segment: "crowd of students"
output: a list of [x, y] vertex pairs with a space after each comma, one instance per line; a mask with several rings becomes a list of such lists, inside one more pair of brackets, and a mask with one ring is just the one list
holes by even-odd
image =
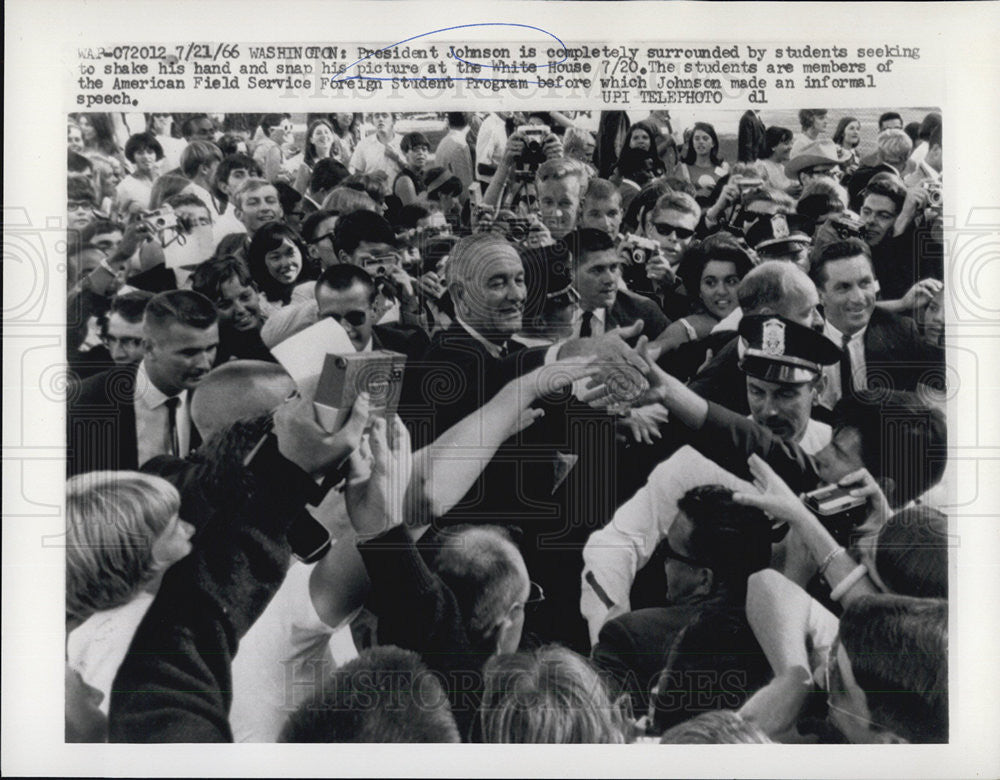
[[[726, 127], [703, 122], [675, 129], [669, 113], [602, 112], [596, 127], [574, 113], [448, 113], [444, 130], [397, 132], [410, 117], [387, 112], [306, 115], [301, 138], [289, 114], [76, 114], [68, 122], [68, 276], [66, 732], [67, 741], [502, 742], [592, 743], [941, 742], [948, 741], [946, 459], [941, 117], [883, 112], [876, 129], [843, 115], [829, 137], [827, 110], [802, 109], [800, 131], [769, 125], [752, 109]], [[388, 412], [376, 385], [364, 385], [334, 422], [316, 406], [299, 364], [322, 332], [338, 355], [394, 352], [406, 359]]]

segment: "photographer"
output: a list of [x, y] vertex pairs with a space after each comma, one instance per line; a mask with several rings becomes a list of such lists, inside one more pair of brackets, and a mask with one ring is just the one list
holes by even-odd
[[[540, 169], [543, 163], [561, 158], [563, 151], [562, 142], [547, 127], [536, 125], [520, 126], [508, 139], [503, 155], [483, 197], [483, 204], [497, 209], [510, 200], [511, 207], [516, 209], [523, 198], [528, 210], [537, 212], [541, 204], [542, 197]], [[586, 174], [585, 169], [574, 161], [567, 161], [579, 166], [580, 173], [573, 176], [581, 182], [576, 194], [576, 206], [582, 193], [582, 179]], [[552, 190], [549, 194], [558, 203], [566, 193]], [[531, 203], [531, 194], [529, 190], [533, 185], [537, 199], [536, 203]], [[507, 191], [512, 179], [515, 187]], [[571, 224], [563, 233], [573, 229]]]

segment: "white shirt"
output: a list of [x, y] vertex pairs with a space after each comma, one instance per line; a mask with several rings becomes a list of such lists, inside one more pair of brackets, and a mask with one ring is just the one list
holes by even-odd
[[[863, 328], [850, 337], [848, 345], [853, 373], [853, 385], [856, 390], [867, 389], [867, 376], [864, 349], [864, 335], [867, 328]], [[840, 375], [840, 362], [824, 367], [823, 372], [827, 379], [825, 388], [819, 399], [820, 403], [830, 410], [843, 395], [842, 386], [842, 379]], [[827, 320], [824, 326], [824, 335], [838, 346], [842, 347], [844, 335]]]
[[[606, 311], [603, 307], [592, 311], [593, 316], [591, 320], [591, 337], [602, 336], [605, 332]], [[575, 310], [573, 318], [573, 332], [575, 337], [580, 337], [585, 312], [579, 305]]]
[[[378, 139], [375, 133], [361, 140], [351, 157], [350, 168], [353, 173], [372, 173], [380, 170], [387, 174], [389, 186], [392, 186], [395, 178], [400, 172], [400, 165], [386, 156], [385, 147]], [[398, 135], [394, 135], [387, 144], [402, 159], [403, 155], [400, 145], [401, 139]]]
[[[134, 404], [138, 450], [138, 464], [141, 466], [154, 456], [170, 453], [169, 415], [165, 402], [169, 399], [150, 380], [143, 360], [137, 368]], [[190, 446], [190, 410], [187, 392], [182, 392], [176, 396], [180, 401], [176, 411], [176, 420], [180, 450], [178, 456], [183, 457], [188, 453]]]
[[310, 579], [316, 564], [294, 562], [275, 596], [241, 641], [232, 669], [233, 693], [230, 720], [235, 742], [276, 742], [287, 718], [302, 702], [316, 691], [337, 665], [330, 647], [331, 638], [338, 631], [346, 631], [349, 637], [348, 621], [335, 628], [325, 624], [317, 613], [310, 594]]
[[155, 595], [141, 592], [125, 605], [95, 613], [69, 634], [67, 638], [67, 665], [78, 672], [86, 683], [101, 691], [105, 695], [99, 707], [106, 716], [108, 711], [113, 681], [130, 645], [135, 632], [153, 601]]
[[743, 315], [741, 307], [737, 306], [732, 312], [720, 321], [709, 332], [714, 333], [724, 331], [738, 331], [739, 325]]
[[[660, 541], [665, 538], [678, 512], [677, 503], [692, 488], [709, 484], [718, 484], [738, 492], [758, 492], [753, 485], [727, 471], [692, 447], [687, 444], [655, 468], [642, 488], [618, 509], [610, 523], [590, 536], [583, 552], [584, 564], [581, 586], [581, 613], [588, 622], [592, 644], [596, 641], [601, 628], [607, 621], [630, 611], [629, 595], [637, 571], [647, 564]], [[826, 424], [810, 420], [799, 446], [807, 453], [814, 454], [829, 443], [832, 429]], [[588, 580], [591, 573], [611, 605], [605, 603]]]
[[483, 175], [478, 172], [478, 165], [483, 164], [496, 168], [500, 165], [507, 142], [506, 125], [505, 120], [495, 113], [491, 113], [482, 123], [477, 134], [475, 159], [477, 168], [476, 179], [489, 184], [494, 174]]

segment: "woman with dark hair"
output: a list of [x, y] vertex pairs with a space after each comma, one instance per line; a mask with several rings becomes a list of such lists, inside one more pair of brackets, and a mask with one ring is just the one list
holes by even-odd
[[219, 331], [220, 341], [215, 364], [219, 365], [231, 359], [245, 359], [274, 361], [274, 357], [263, 343], [260, 334], [265, 318], [261, 310], [260, 294], [245, 262], [237, 256], [229, 255], [210, 259], [197, 266], [191, 276], [191, 288], [214, 302], [219, 315]]
[[76, 121], [81, 130], [85, 149], [85, 153], [94, 153], [121, 160], [122, 152], [110, 114], [106, 113], [81, 113], [76, 115]]
[[858, 148], [861, 141], [861, 123], [856, 117], [846, 116], [840, 119], [833, 136], [833, 140], [845, 152], [850, 155], [842, 165], [847, 176], [853, 174], [861, 164]]
[[418, 202], [420, 196], [426, 189], [424, 178], [424, 168], [429, 158], [430, 150], [430, 144], [425, 135], [419, 132], [411, 132], [402, 137], [400, 147], [405, 157], [406, 164], [394, 180], [392, 187], [393, 195], [397, 197], [403, 207]]
[[680, 163], [677, 167], [677, 176], [695, 185], [695, 199], [703, 205], [711, 205], [710, 200], [713, 191], [719, 180], [729, 175], [729, 165], [719, 155], [719, 136], [708, 122], [695, 122], [691, 132], [691, 137]]
[[336, 137], [332, 125], [325, 119], [319, 118], [309, 123], [305, 139], [305, 147], [300, 165], [297, 171], [294, 186], [297, 191], [304, 194], [308, 188], [313, 167], [318, 160], [331, 157]]
[[295, 231], [281, 222], [271, 222], [264, 225], [254, 234], [247, 251], [248, 265], [251, 277], [262, 294], [261, 309], [265, 316], [297, 300], [312, 300], [312, 285], [297, 285], [307, 253], [305, 245]]
[[132, 135], [126, 144], [125, 156], [133, 166], [133, 171], [117, 186], [113, 212], [123, 220], [136, 210], [148, 210], [152, 194], [152, 188], [159, 175], [158, 165], [164, 158], [163, 149], [156, 136], [151, 132]]
[[657, 143], [660, 133], [657, 127], [651, 123], [644, 121], [640, 121], [633, 125], [629, 129], [626, 134], [623, 150], [630, 148], [636, 148], [648, 151], [655, 151]]
[[753, 267], [753, 260], [730, 234], [718, 233], [690, 246], [685, 250], [676, 272], [690, 301], [692, 313], [672, 323], [654, 343], [665, 352], [676, 348], [685, 342], [698, 340], [707, 337], [712, 329], [738, 306], [737, 290], [742, 279]]
[[340, 112], [329, 114], [330, 123], [335, 135], [331, 151], [329, 156], [339, 161], [346, 166], [349, 162], [360, 138], [360, 125], [362, 117], [361, 113]]
[[125, 176], [125, 161], [110, 114], [104, 113], [81, 113], [74, 116], [81, 132], [84, 144], [83, 154], [91, 160], [100, 189], [100, 200], [102, 204], [113, 202], [119, 184]]
[[146, 115], [147, 131], [155, 135], [163, 150], [164, 157], [161, 163], [161, 173], [180, 167], [180, 156], [187, 144], [186, 140], [174, 136], [173, 132], [174, 126], [174, 116], [169, 113], [151, 113]]
[[677, 168], [678, 176], [694, 184], [696, 188], [696, 199], [703, 205], [710, 205], [709, 200], [718, 181], [729, 174], [729, 165], [719, 157], [719, 140], [713, 125], [703, 122], [696, 122], [693, 127], [689, 142], [681, 163]]
[[789, 158], [794, 136], [793, 132], [788, 128], [777, 126], [771, 126], [766, 129], [762, 156], [754, 165], [762, 177], [766, 179], [772, 187], [786, 191], [797, 184], [785, 174], [784, 167]]

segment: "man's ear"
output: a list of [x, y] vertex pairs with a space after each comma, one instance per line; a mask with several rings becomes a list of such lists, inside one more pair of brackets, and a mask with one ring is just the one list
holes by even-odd
[[344, 250], [339, 250], [337, 253], [337, 257], [339, 262], [345, 264], [355, 265], [351, 256]]
[[712, 592], [714, 585], [714, 572], [710, 569], [706, 567], [699, 568], [699, 580], [696, 589], [697, 592], [707, 595]]
[[315, 244], [309, 243], [306, 245], [308, 257], [319, 261], [320, 257], [318, 251]]
[[819, 397], [827, 390], [828, 379], [826, 374], [821, 374], [817, 381], [813, 383], [812, 394], [812, 404], [815, 405], [818, 401]]

